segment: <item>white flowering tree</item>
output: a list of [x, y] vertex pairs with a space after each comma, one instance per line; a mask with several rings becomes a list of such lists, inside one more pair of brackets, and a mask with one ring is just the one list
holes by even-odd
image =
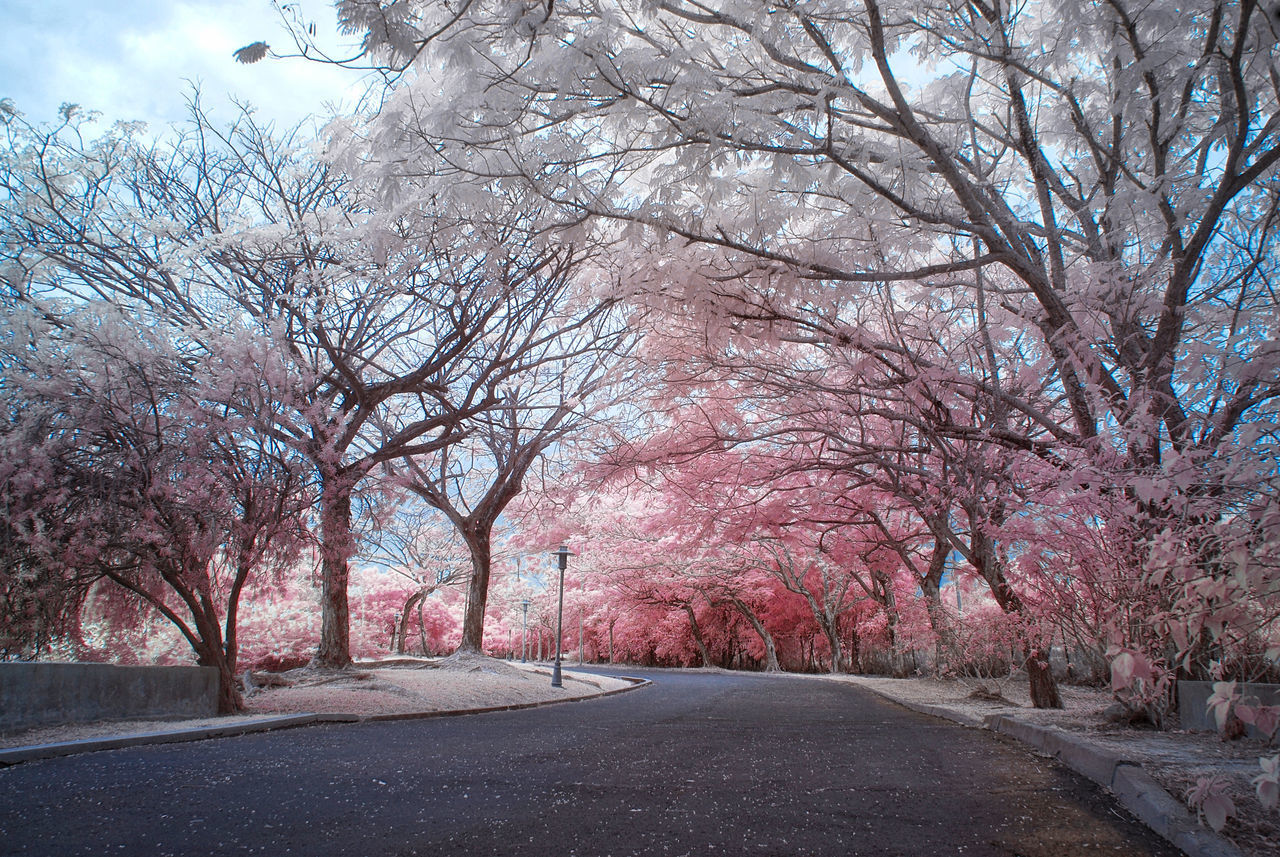
[[[575, 254], [520, 222], [514, 200], [499, 193], [440, 200], [409, 178], [399, 184], [405, 198], [393, 202], [371, 192], [380, 177], [355, 161], [338, 168], [294, 135], [275, 138], [246, 112], [230, 127], [217, 126], [195, 106], [183, 136], [152, 144], [133, 126], [118, 126], [94, 137], [89, 117], [69, 113], [58, 128], [32, 128], [16, 114], [7, 114], [8, 145], [0, 162], [5, 278], [17, 303], [78, 302], [94, 298], [156, 316], [186, 330], [190, 346], [243, 373], [274, 372], [263, 381], [285, 398], [242, 414], [262, 434], [308, 461], [318, 497], [316, 508], [322, 560], [322, 627], [316, 663], [337, 668], [350, 663], [348, 588], [350, 559], [357, 547], [352, 528], [353, 499], [386, 462], [435, 452], [489, 423], [470, 423], [494, 407], [512, 409], [521, 368], [549, 363], [548, 350], [571, 330], [591, 330], [568, 316], [577, 307], [543, 284], [564, 280], [559, 271]], [[241, 359], [237, 350], [244, 342], [275, 357], [268, 364]]]
[[[1168, 629], [1160, 623], [1205, 625], [1190, 614], [1224, 608], [1219, 597], [1193, 604], [1194, 581], [1221, 574], [1215, 534], [1202, 532], [1228, 508], [1275, 501], [1265, 455], [1272, 447], [1277, 375], [1274, 320], [1277, 134], [1277, 10], [1251, 0], [1132, 4], [1119, 0], [1054, 3], [716, 0], [419, 3], [343, 0], [336, 4], [345, 27], [364, 34], [365, 59], [402, 72], [368, 148], [389, 173], [424, 156], [448, 165], [453, 179], [516, 180], [559, 205], [563, 218], [620, 224], [636, 239], [635, 270], [656, 292], [763, 337], [790, 329], [825, 337], [827, 349], [875, 358], [887, 351], [883, 318], [870, 326], [847, 310], [884, 285], [927, 291], [942, 303], [973, 308], [975, 333], [997, 314], [1003, 342], [1021, 341], [1022, 363], [999, 362], [953, 379], [957, 395], [994, 402], [985, 438], [1016, 453], [1039, 442], [1085, 456], [1105, 486], [1134, 500], [1122, 526], [1127, 550], [1142, 555], [1158, 533], [1172, 532], [1183, 588], [1166, 586], [1152, 611], [1152, 642]], [[1165, 664], [1207, 666], [1214, 639], [1194, 633]], [[1009, 378], [1037, 372], [1050, 406], [1022, 397]], [[1002, 412], [1030, 422], [1035, 439], [998, 424]], [[1038, 705], [1055, 704], [1045, 684], [1033, 694]], [[1266, 570], [1245, 588], [1265, 591]]]

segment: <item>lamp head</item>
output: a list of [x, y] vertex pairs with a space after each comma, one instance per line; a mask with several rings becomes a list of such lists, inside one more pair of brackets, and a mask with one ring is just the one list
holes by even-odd
[[568, 557], [576, 555], [576, 554], [568, 550], [567, 546], [561, 545], [557, 551], [552, 554], [558, 558], [558, 566], [561, 571], [567, 570], [567, 565]]

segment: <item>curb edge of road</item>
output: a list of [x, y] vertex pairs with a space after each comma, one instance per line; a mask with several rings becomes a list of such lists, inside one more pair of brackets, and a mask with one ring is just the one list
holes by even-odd
[[653, 683], [649, 679], [625, 676], [607, 676], [632, 683], [628, 686], [592, 694], [564, 699], [555, 699], [505, 705], [465, 709], [451, 709], [447, 710], [358, 716], [357, 719], [363, 722], [379, 722], [439, 718], [520, 710], [598, 699], [635, 690]]
[[233, 736], [263, 731], [309, 725], [321, 721], [327, 715], [305, 714], [271, 716], [229, 724], [169, 731], [145, 732], [114, 736], [18, 747], [0, 750], [0, 766], [9, 766], [23, 762], [83, 753], [125, 748], [142, 745], [172, 743]]
[[378, 715], [365, 715], [334, 713], [310, 713], [270, 716], [237, 723], [162, 732], [147, 732], [109, 737], [0, 749], [0, 767], [6, 767], [29, 761], [145, 745], [187, 742], [328, 723], [374, 722], [438, 718], [521, 710], [598, 699], [635, 690], [652, 684], [651, 680], [627, 676], [607, 676], [630, 682], [628, 686], [572, 698], [547, 700], [498, 706]]
[[1136, 762], [1117, 755], [1086, 740], [1056, 728], [1037, 725], [1002, 714], [988, 715], [980, 720], [942, 707], [900, 700], [865, 685], [859, 686], [907, 709], [969, 727], [982, 729], [1007, 736], [1037, 749], [1105, 788], [1135, 817], [1190, 857], [1243, 857], [1243, 852], [1227, 839], [1200, 825], [1181, 802], [1174, 798]]

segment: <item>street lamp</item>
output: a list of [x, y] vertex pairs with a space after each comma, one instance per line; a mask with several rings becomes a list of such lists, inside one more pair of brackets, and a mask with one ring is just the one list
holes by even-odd
[[527, 663], [527, 615], [530, 604], [530, 599], [524, 598], [521, 603], [523, 610], [522, 639], [522, 656], [521, 663]]
[[553, 687], [562, 687], [562, 676], [561, 667], [562, 651], [561, 647], [562, 639], [564, 576], [567, 567], [568, 556], [575, 555], [562, 544], [553, 555], [558, 558], [559, 578], [558, 611], [557, 625], [556, 652], [551, 685]]

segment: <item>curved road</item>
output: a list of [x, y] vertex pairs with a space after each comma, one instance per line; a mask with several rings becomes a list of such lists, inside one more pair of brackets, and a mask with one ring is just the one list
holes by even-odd
[[592, 701], [513, 712], [440, 719], [310, 727], [224, 739], [125, 749], [27, 763], [0, 770], [0, 855], [287, 855], [616, 855], [980, 855], [1061, 857], [1076, 854], [1175, 855], [1179, 853], [1131, 818], [1093, 784], [1056, 764], [994, 736], [907, 711], [851, 685], [798, 677], [634, 670], [656, 682], [648, 688]]

